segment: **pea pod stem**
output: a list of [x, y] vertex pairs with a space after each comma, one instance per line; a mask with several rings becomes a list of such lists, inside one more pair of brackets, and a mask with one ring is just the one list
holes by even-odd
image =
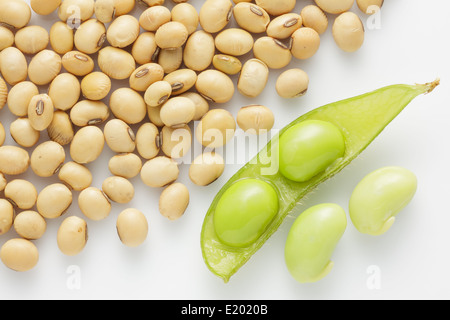
[[[201, 233], [201, 246], [204, 261], [211, 272], [223, 279], [225, 283], [229, 281], [230, 277], [237, 272], [279, 227], [285, 218], [305, 196], [323, 182], [329, 179], [338, 173], [355, 159], [414, 98], [422, 94], [428, 94], [438, 86], [440, 81], [438, 79], [430, 83], [411, 85], [400, 84], [384, 87], [368, 93], [322, 106], [301, 116], [280, 130], [259, 153], [232, 176], [223, 186], [213, 200], [205, 216]], [[280, 207], [278, 213], [262, 235], [255, 242], [244, 248], [231, 247], [220, 242], [214, 231], [213, 218], [217, 202], [230, 185], [239, 180], [246, 178], [257, 178], [272, 184], [278, 192]], [[328, 121], [339, 127], [345, 137], [346, 145], [346, 150], [344, 155], [323, 172], [306, 182], [294, 182], [287, 179], [277, 171], [271, 172], [268, 168], [276, 162], [278, 139], [285, 131], [294, 125], [306, 120], [319, 120]]]

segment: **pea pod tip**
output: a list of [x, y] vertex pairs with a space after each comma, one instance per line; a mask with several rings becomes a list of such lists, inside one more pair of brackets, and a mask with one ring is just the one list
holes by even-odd
[[440, 78], [438, 78], [432, 82], [427, 83], [424, 85], [428, 88], [426, 92], [424, 93], [427, 94], [428, 94], [432, 92], [436, 87], [440, 85]]

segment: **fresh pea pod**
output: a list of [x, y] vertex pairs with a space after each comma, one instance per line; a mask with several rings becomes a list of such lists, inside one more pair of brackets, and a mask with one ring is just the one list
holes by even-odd
[[[412, 85], [401, 84], [389, 86], [358, 96], [326, 105], [304, 114], [279, 131], [259, 153], [228, 180], [214, 198], [205, 216], [201, 233], [201, 247], [204, 260], [208, 268], [227, 283], [231, 276], [238, 271], [278, 228], [286, 217], [303, 197], [319, 185], [339, 172], [360, 154], [407, 105], [418, 95], [429, 93], [439, 84], [439, 79], [431, 83]], [[334, 155], [328, 155], [325, 149], [321, 151], [327, 158], [316, 171], [312, 177], [295, 181], [288, 178], [277, 168], [286, 166], [280, 159], [283, 155], [282, 145], [287, 141], [282, 142], [284, 133], [295, 126], [307, 121], [333, 124], [340, 131], [345, 143], [345, 147], [341, 155], [339, 138], [330, 147], [324, 144], [325, 148], [334, 148]], [[259, 225], [246, 228], [245, 221], [255, 221], [251, 219], [259, 209], [259, 205], [254, 208], [247, 206], [247, 211], [240, 215], [235, 211], [222, 212], [216, 217], [216, 208], [226, 208], [228, 203], [219, 203], [225, 194], [229, 202], [240, 201], [245, 204], [243, 192], [233, 192], [232, 185], [246, 179], [259, 180], [267, 183], [279, 197], [272, 201], [272, 208], [278, 208], [274, 214], [270, 210], [264, 214], [264, 219], [257, 219]], [[224, 220], [224, 214], [234, 221], [228, 224], [238, 230], [229, 230], [238, 235], [239, 229], [246, 234], [240, 236], [245, 240], [234, 242], [228, 238], [224, 242], [225, 226], [218, 226], [218, 220]], [[320, 157], [313, 148], [309, 151], [312, 157]], [[320, 138], [320, 129], [318, 142], [323, 142]], [[253, 182], [248, 185], [253, 188]], [[322, 136], [326, 139], [327, 133]], [[272, 194], [271, 190], [266, 193]]]

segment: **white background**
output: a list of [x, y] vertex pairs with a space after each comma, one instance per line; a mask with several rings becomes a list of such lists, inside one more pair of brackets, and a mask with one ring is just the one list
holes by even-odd
[[[360, 15], [366, 26], [366, 39], [363, 47], [357, 53], [347, 54], [337, 48], [331, 34], [332, 15], [328, 32], [322, 36], [319, 52], [307, 61], [293, 60], [290, 66], [302, 68], [310, 75], [310, 87], [306, 96], [293, 100], [284, 100], [278, 97], [274, 88], [275, 80], [281, 70], [273, 70], [265, 92], [256, 99], [244, 99], [237, 91], [232, 101], [222, 106], [236, 115], [238, 108], [251, 103], [260, 103], [272, 108], [276, 118], [275, 129], [279, 129], [302, 114], [321, 105], [377, 89], [383, 86], [400, 83], [412, 84], [429, 82], [441, 77], [441, 85], [431, 94], [416, 98], [382, 133], [359, 158], [305, 199], [261, 249], [226, 284], [208, 270], [202, 259], [200, 244], [200, 234], [203, 218], [215, 194], [227, 179], [237, 171], [242, 164], [227, 165], [223, 176], [209, 187], [195, 187], [187, 177], [188, 165], [182, 165], [179, 180], [187, 184], [192, 194], [189, 208], [180, 220], [172, 222], [158, 214], [158, 198], [161, 191], [144, 186], [138, 176], [132, 180], [136, 189], [135, 199], [127, 205], [115, 205], [108, 219], [98, 222], [88, 221], [89, 239], [84, 251], [76, 257], [63, 256], [56, 245], [56, 232], [63, 218], [48, 221], [47, 231], [43, 238], [35, 241], [40, 253], [39, 264], [27, 273], [17, 273], [0, 264], [0, 299], [446, 299], [450, 298], [450, 213], [448, 201], [450, 194], [450, 105], [450, 54], [448, 37], [450, 2], [443, 0], [386, 0], [382, 10], [379, 29], [371, 29], [367, 23], [368, 17], [360, 13], [355, 5], [352, 11]], [[386, 165], [400, 165], [412, 170], [418, 176], [419, 186], [415, 198], [399, 215], [395, 224], [384, 236], [372, 237], [358, 233], [349, 220], [347, 229], [333, 255], [334, 268], [326, 278], [314, 284], [298, 284], [286, 270], [283, 256], [285, 239], [295, 217], [304, 209], [317, 203], [334, 202], [347, 209], [350, 195], [354, 187], [367, 173]], [[115, 231], [115, 218], [120, 211], [128, 206], [140, 208], [149, 220], [149, 236], [142, 246], [132, 249], [121, 244]], [[112, 154], [106, 145], [101, 158], [89, 166], [95, 177], [93, 185], [99, 187], [103, 179], [108, 176], [107, 161]], [[49, 27], [58, 17], [54, 14], [46, 17], [33, 16], [31, 23]], [[30, 169], [24, 176], [35, 182], [38, 190], [58, 179], [37, 179]], [[0, 118], [6, 129], [13, 118], [6, 106], [0, 113]], [[81, 215], [77, 205], [77, 193], [74, 193], [74, 201], [67, 215]], [[0, 237], [0, 245], [16, 235], [12, 231]], [[379, 280], [379, 287], [370, 286], [374, 269]], [[72, 287], [69, 282], [75, 274], [78, 278], [80, 287]], [[311, 1], [298, 0], [296, 12]], [[204, 1], [190, 0], [198, 9]], [[138, 5], [133, 13], [138, 16], [143, 9]], [[174, 6], [170, 0], [166, 0], [168, 7]], [[9, 137], [6, 143], [13, 143]]]

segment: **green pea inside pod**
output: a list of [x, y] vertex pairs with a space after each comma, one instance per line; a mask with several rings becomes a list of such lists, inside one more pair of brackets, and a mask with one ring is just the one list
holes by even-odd
[[356, 186], [352, 193], [349, 203], [349, 214], [353, 224], [361, 233], [377, 236], [383, 234], [389, 230], [394, 223], [396, 215], [411, 201], [417, 190], [417, 179], [414, 173], [405, 168], [394, 166], [388, 166], [375, 170], [364, 177]]
[[236, 182], [225, 191], [218, 202], [214, 217], [214, 226], [215, 232], [220, 241], [225, 244], [234, 247], [245, 247], [256, 241], [264, 232], [279, 210], [279, 205], [278, 194], [272, 185], [264, 181], [257, 179], [244, 179]]
[[333, 263], [330, 259], [347, 226], [347, 220], [345, 211], [339, 205], [330, 203], [325, 203], [310, 207], [298, 216], [289, 231], [285, 245], [285, 263], [292, 277], [300, 283], [309, 283], [316, 282], [327, 276], [333, 267]]
[[306, 120], [295, 125], [290, 128], [280, 136], [279, 157], [279, 168], [282, 175], [291, 180], [298, 182], [304, 182], [310, 180], [311, 178], [324, 171], [337, 160], [343, 157], [345, 152], [345, 141], [340, 129], [328, 121], [316, 120]]

